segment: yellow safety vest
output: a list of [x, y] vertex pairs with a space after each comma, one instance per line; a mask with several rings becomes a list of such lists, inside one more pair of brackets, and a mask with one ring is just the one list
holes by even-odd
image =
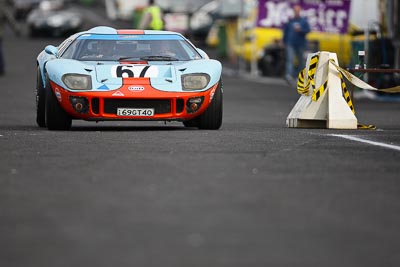
[[162, 18], [162, 13], [161, 9], [157, 6], [151, 6], [147, 8], [147, 12], [151, 13], [152, 19], [149, 26], [150, 26], [150, 29], [155, 30], [161, 30], [164, 28], [164, 24]]

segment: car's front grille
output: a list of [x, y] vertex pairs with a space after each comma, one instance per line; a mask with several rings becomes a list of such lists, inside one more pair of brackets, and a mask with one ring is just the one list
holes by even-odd
[[155, 114], [162, 114], [171, 113], [171, 102], [169, 99], [165, 100], [161, 99], [157, 100], [137, 99], [104, 99], [104, 113], [112, 114], [116, 114], [118, 108], [154, 108]]
[[99, 114], [99, 98], [93, 98], [92, 101], [92, 112], [96, 114]]
[[183, 112], [183, 110], [185, 105], [184, 103], [184, 99], [176, 99], [176, 112], [179, 113]]

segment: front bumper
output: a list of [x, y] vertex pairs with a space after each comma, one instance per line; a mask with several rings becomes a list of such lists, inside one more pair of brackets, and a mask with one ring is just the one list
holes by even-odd
[[[85, 92], [67, 90], [51, 81], [50, 82], [51, 88], [63, 110], [69, 114], [72, 118], [93, 121], [124, 120], [154, 120], [177, 121], [186, 121], [198, 116], [205, 111], [210, 104], [218, 84], [216, 84], [205, 91], [199, 92], [166, 92], [155, 89], [148, 84], [140, 84], [135, 86], [129, 85], [125, 85], [116, 90], [98, 91], [83, 91]], [[117, 115], [117, 110], [121, 108], [134, 109], [151, 109], [155, 112], [150, 116], [129, 116]]]

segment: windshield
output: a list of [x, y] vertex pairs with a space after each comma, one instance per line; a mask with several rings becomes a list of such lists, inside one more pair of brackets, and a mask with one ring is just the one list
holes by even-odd
[[186, 61], [202, 58], [197, 51], [191, 44], [181, 37], [173, 35], [140, 35], [136, 37], [132, 37], [128, 36], [124, 38], [119, 35], [112, 36], [108, 35], [95, 35], [80, 37], [74, 41], [64, 52], [61, 57], [68, 59], [72, 59], [86, 61], [119, 61], [123, 60], [132, 61], [136, 60], [155, 61]]

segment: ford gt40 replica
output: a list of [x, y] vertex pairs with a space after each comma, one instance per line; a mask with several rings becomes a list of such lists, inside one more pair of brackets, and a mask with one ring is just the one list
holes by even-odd
[[132, 30], [118, 30], [108, 27], [100, 26], [73, 35], [61, 43], [58, 47], [49, 45], [37, 56], [36, 115], [37, 124], [50, 130], [69, 130], [74, 119], [90, 121], [123, 120], [134, 120], [181, 121], [187, 127], [196, 127], [200, 129], [219, 129], [222, 123], [223, 103], [223, 95], [221, 75], [222, 67], [220, 62], [209, 58], [203, 50], [197, 48], [188, 40], [179, 33], [164, 31]]

